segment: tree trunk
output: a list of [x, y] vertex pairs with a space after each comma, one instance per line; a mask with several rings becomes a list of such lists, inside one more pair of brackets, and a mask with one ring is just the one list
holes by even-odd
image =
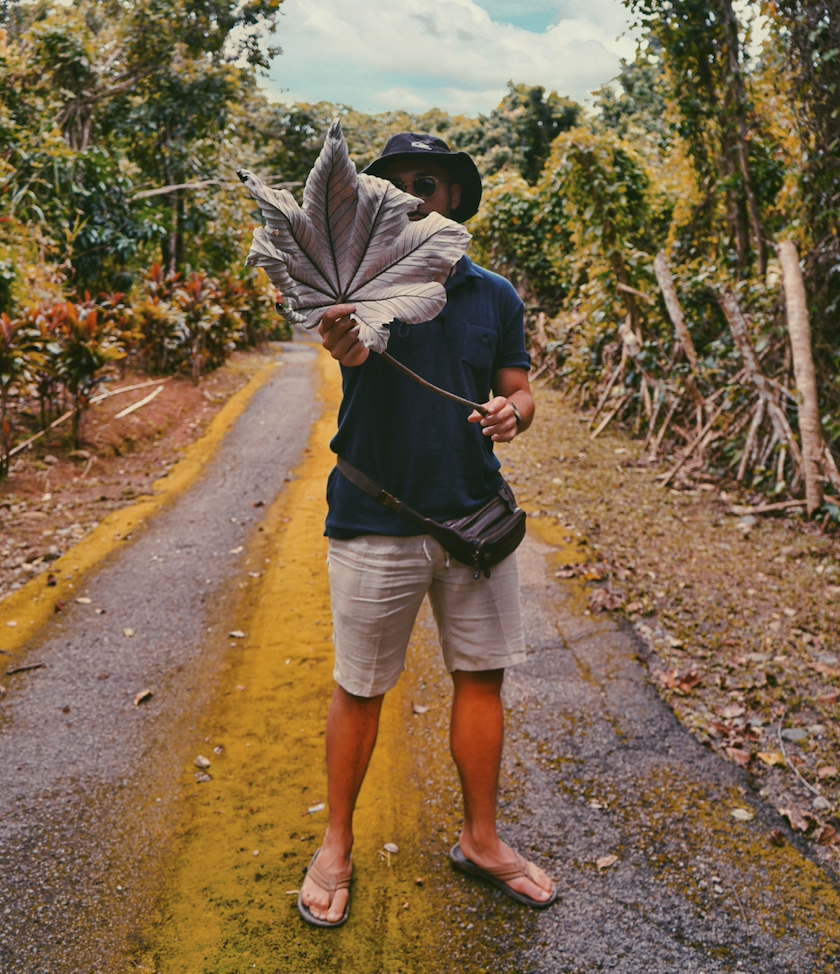
[[796, 386], [802, 398], [799, 407], [799, 424], [801, 436], [807, 512], [810, 517], [823, 504], [823, 486], [822, 471], [824, 444], [820, 421], [817, 391], [812, 353], [810, 324], [805, 289], [796, 246], [792, 241], [783, 241], [777, 245], [776, 250], [782, 268], [786, 307]]
[[726, 34], [728, 59], [729, 89], [734, 97], [737, 132], [737, 152], [743, 187], [758, 259], [758, 273], [763, 276], [766, 271], [767, 251], [763, 227], [754, 191], [749, 166], [748, 148], [747, 103], [747, 95], [739, 58], [739, 50], [738, 23], [730, 0], [722, 0], [721, 4]]
[[698, 367], [698, 360], [693, 341], [686, 325], [664, 250], [660, 250], [654, 262], [654, 271], [668, 311], [674, 326], [677, 337], [689, 362], [692, 371], [696, 372]]

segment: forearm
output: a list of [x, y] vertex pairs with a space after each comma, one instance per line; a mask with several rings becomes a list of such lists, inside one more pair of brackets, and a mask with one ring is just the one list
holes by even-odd
[[509, 403], [513, 403], [521, 417], [521, 422], [517, 423], [517, 433], [521, 433], [528, 429], [533, 421], [535, 410], [535, 403], [530, 391], [526, 389], [517, 389], [505, 397]]

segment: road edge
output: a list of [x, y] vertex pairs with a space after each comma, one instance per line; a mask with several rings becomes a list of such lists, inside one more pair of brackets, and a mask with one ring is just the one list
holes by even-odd
[[[273, 377], [280, 362], [278, 356], [258, 370], [222, 407], [209, 424], [205, 433], [186, 448], [183, 455], [166, 476], [153, 482], [154, 495], [145, 495], [133, 504], [107, 514], [92, 532], [38, 575], [0, 603], [0, 650], [9, 657], [19, 653], [56, 613], [56, 602], [74, 598], [83, 577], [95, 569], [115, 550], [131, 540], [132, 532], [161, 512], [194, 485], [218, 451], [228, 432], [257, 392]], [[58, 576], [55, 586], [47, 588], [46, 577], [49, 573]]]

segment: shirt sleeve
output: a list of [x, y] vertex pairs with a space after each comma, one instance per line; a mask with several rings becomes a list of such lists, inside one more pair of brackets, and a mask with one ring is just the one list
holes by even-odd
[[532, 359], [526, 349], [524, 321], [524, 305], [512, 287], [508, 285], [509, 290], [500, 302], [500, 319], [501, 339], [495, 364], [495, 371], [504, 368], [522, 368], [529, 371]]

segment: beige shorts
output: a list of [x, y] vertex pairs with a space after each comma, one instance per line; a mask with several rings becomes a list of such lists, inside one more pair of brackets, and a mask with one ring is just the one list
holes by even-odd
[[393, 688], [405, 667], [406, 652], [413, 626], [424, 596], [428, 593], [440, 639], [447, 670], [479, 671], [506, 668], [526, 660], [520, 603], [518, 566], [515, 553], [491, 569], [491, 578], [473, 579], [472, 569], [452, 559], [431, 536], [397, 537], [366, 535], [349, 540], [330, 539], [328, 557], [335, 645], [335, 679], [347, 692], [364, 697], [376, 696]]

